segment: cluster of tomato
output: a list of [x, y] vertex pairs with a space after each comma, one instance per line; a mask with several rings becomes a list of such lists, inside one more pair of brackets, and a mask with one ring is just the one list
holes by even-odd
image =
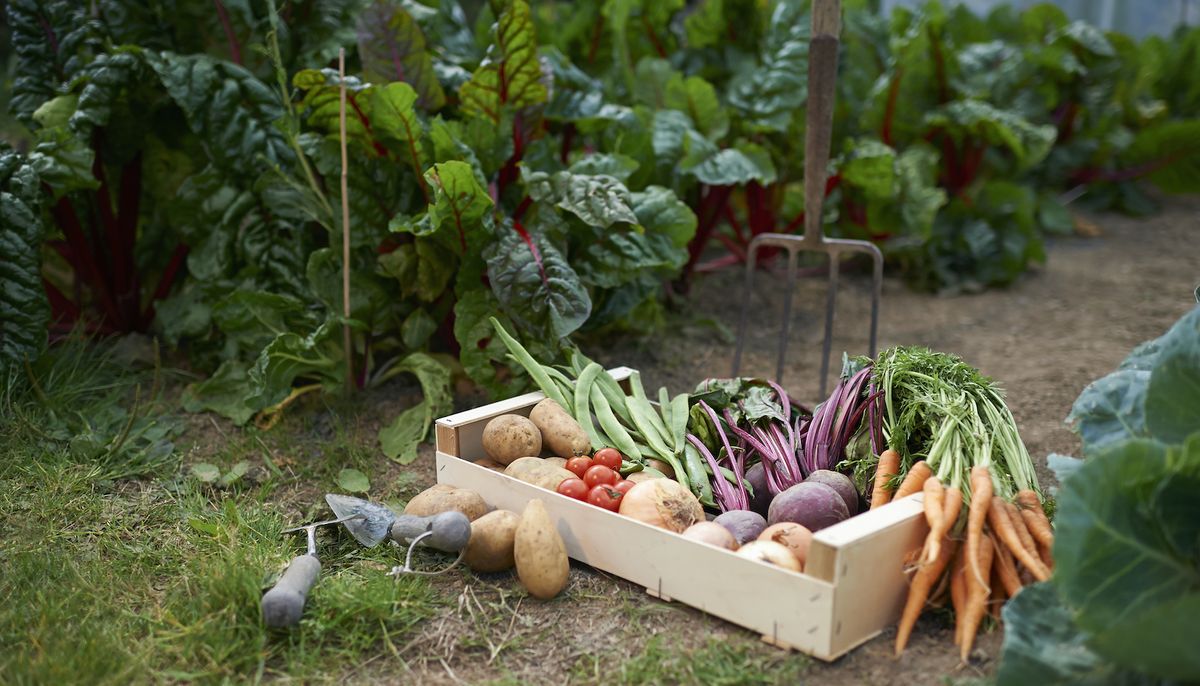
[[596, 451], [592, 457], [583, 456], [569, 459], [566, 463], [565, 468], [575, 474], [576, 478], [569, 478], [562, 481], [557, 488], [557, 492], [568, 497], [583, 501], [614, 512], [618, 510], [622, 496], [634, 486], [633, 482], [622, 479], [619, 471], [623, 458], [620, 452], [613, 448], [604, 448]]

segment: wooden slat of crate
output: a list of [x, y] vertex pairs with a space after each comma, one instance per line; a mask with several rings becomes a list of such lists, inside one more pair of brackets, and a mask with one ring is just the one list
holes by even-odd
[[[509, 413], [525, 415], [545, 396], [537, 391], [437, 420], [437, 482], [476, 490], [494, 507], [520, 512], [530, 499], [541, 498], [559, 529], [571, 558], [646, 587], [649, 593], [666, 600], [676, 600], [762, 634], [764, 641], [831, 661], [876, 635], [898, 618], [908, 588], [903, 569], [903, 555], [922, 543], [926, 530], [918, 494], [815, 533], [804, 575], [738, 557], [733, 553], [690, 541], [683, 537], [525, 483], [472, 463], [484, 456], [481, 439], [484, 425], [493, 417]], [[622, 381], [632, 370], [622, 367], [609, 372]]]

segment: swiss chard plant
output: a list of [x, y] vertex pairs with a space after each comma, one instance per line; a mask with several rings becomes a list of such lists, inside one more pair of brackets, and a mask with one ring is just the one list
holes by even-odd
[[1200, 661], [1186, 638], [1195, 628], [1200, 605], [1200, 546], [1196, 538], [1197, 491], [1200, 487], [1200, 310], [1197, 306], [1162, 336], [1135, 349], [1116, 371], [1086, 387], [1069, 416], [1083, 443], [1083, 461], [1051, 454], [1050, 461], [1062, 483], [1057, 500], [1054, 557], [1057, 565], [1052, 580], [1025, 588], [1004, 609], [1006, 633], [998, 679], [999, 684], [1148, 684], [1193, 683], [1200, 679]]

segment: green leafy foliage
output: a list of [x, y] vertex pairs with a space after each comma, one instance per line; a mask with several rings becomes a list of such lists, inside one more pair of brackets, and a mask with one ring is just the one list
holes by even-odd
[[[1005, 643], [999, 683], [1023, 683], [1024, 678], [1043, 683], [1189, 683], [1200, 678], [1200, 664], [1186, 638], [1196, 627], [1200, 598], [1200, 547], [1194, 531], [1200, 507], [1194, 493], [1200, 488], [1200, 431], [1194, 403], [1200, 377], [1200, 307], [1188, 313], [1162, 337], [1138, 347], [1116, 372], [1085, 389], [1071, 414], [1084, 440], [1085, 461], [1054, 456], [1063, 483], [1058, 496], [1054, 555], [1057, 566], [1051, 584], [1022, 590], [1005, 618], [1010, 627]], [[1050, 651], [1033, 635], [1048, 624], [1057, 625], [1052, 634], [1063, 650]]]
[[0, 150], [0, 374], [17, 373], [27, 360], [36, 359], [45, 346], [49, 309], [40, 279], [40, 247], [43, 230], [40, 214], [41, 195], [38, 175], [30, 163], [17, 153]]
[[445, 95], [436, 74], [424, 34], [410, 13], [403, 7], [387, 0], [375, 0], [359, 16], [357, 22], [358, 52], [363, 68], [363, 76], [368, 81], [376, 83], [408, 83], [419, 96], [419, 105], [428, 112], [439, 109], [445, 104]]
[[461, 86], [459, 94], [463, 111], [469, 115], [485, 117], [495, 123], [501, 122], [504, 107], [519, 108], [544, 103], [548, 97], [538, 60], [536, 39], [529, 4], [524, 0], [508, 0], [494, 28], [494, 40], [488, 56], [472, 75], [470, 80]]
[[435, 419], [450, 412], [453, 408], [453, 397], [450, 386], [450, 373], [443, 364], [423, 353], [412, 353], [396, 365], [393, 373], [407, 373], [415, 376], [420, 386], [423, 397], [421, 401], [400, 413], [392, 424], [382, 430], [379, 435], [381, 446], [385, 455], [403, 464], [411, 463], [417, 456], [417, 446], [427, 435]]

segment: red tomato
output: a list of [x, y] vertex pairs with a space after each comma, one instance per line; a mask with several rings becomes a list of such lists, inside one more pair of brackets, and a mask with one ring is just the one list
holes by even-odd
[[587, 501], [591, 504], [613, 512], [618, 510], [622, 494], [613, 488], [609, 486], [601, 484], [595, 486], [588, 492]]
[[619, 474], [610, 468], [600, 465], [594, 465], [586, 470], [583, 479], [589, 488], [593, 490], [596, 485], [614, 486], [620, 479]]
[[603, 448], [595, 452], [593, 459], [594, 464], [605, 466], [616, 471], [620, 468], [623, 459], [621, 453], [614, 448]]
[[613, 489], [618, 491], [623, 495], [633, 488], [635, 484], [634, 482], [622, 479], [616, 483], [613, 487]]
[[575, 457], [568, 459], [565, 464], [565, 468], [573, 473], [577, 476], [582, 479], [585, 473], [593, 464], [592, 459], [583, 455], [582, 457]]
[[578, 478], [567, 478], [562, 481], [556, 489], [559, 494], [579, 500], [584, 500], [587, 498], [589, 489], [583, 480]]

